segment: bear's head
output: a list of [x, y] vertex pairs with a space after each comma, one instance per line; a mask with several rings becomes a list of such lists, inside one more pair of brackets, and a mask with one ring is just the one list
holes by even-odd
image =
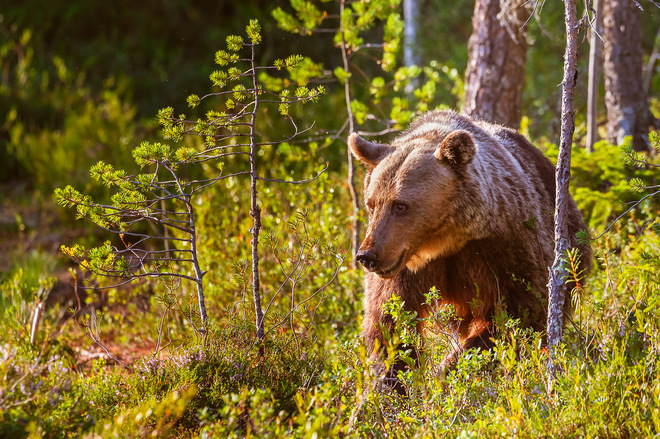
[[368, 229], [357, 255], [358, 261], [368, 270], [383, 278], [392, 278], [404, 268], [416, 271], [438, 256], [452, 254], [461, 248], [467, 240], [460, 223], [464, 217], [465, 192], [464, 188], [468, 166], [476, 154], [476, 147], [471, 134], [464, 130], [456, 130], [448, 133], [438, 132], [421, 136], [405, 136], [391, 145], [372, 143], [353, 133], [347, 141], [353, 155], [367, 167], [364, 188], [364, 199], [369, 217]]

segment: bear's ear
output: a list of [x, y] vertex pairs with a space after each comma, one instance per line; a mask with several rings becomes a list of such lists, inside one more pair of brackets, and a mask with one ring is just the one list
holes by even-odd
[[361, 138], [357, 133], [352, 133], [348, 139], [348, 145], [353, 155], [360, 161], [370, 167], [375, 167], [386, 157], [394, 151], [394, 147], [389, 145], [373, 143]]
[[434, 155], [438, 160], [448, 162], [451, 166], [463, 167], [467, 165], [473, 158], [476, 152], [476, 147], [470, 133], [464, 130], [455, 130], [445, 137], [441, 144], [436, 150]]

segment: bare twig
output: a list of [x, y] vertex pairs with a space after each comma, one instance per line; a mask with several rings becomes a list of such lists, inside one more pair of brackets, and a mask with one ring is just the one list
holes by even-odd
[[114, 361], [119, 364], [120, 364], [129, 370], [133, 369], [131, 367], [113, 355], [110, 351], [103, 343], [100, 338], [100, 329], [98, 325], [95, 309], [90, 312], [90, 321], [91, 325], [85, 324], [89, 337], [99, 346], [105, 351], [107, 356]]
[[622, 218], [646, 199], [654, 196], [660, 194], [660, 190], [652, 193], [648, 194], [639, 200], [634, 202], [630, 208], [616, 218], [602, 233], [592, 240], [596, 240], [602, 237], [606, 233]]

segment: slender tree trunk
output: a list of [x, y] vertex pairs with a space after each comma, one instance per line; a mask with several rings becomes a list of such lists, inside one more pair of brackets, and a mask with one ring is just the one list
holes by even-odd
[[[646, 68], [644, 84], [644, 94], [647, 96], [651, 96], [652, 89], [652, 82], [658, 60], [660, 59], [660, 28], [659, 28], [656, 36], [652, 53], [650, 57]], [[656, 128], [660, 128], [660, 126], [656, 126]], [[657, 125], [657, 120], [655, 121]]]
[[404, 30], [404, 66], [420, 65], [420, 59], [417, 48], [417, 33], [419, 17], [419, 4], [418, 0], [404, 0], [403, 4], [404, 16], [404, 21], [405, 25]]
[[[357, 268], [357, 252], [360, 245], [361, 224], [359, 218], [360, 210], [358, 192], [356, 188], [355, 164], [353, 156], [347, 147], [348, 171], [347, 181], [352, 200], [353, 216], [352, 245], [352, 268]], [[355, 132], [355, 119], [351, 107], [350, 78], [346, 78], [344, 85], [345, 91], [345, 102], [348, 114], [349, 129], [349, 133]], [[343, 66], [345, 72], [350, 72], [345, 38], [344, 33], [344, 26], [343, 19], [340, 17], [340, 33], [342, 38], [341, 53], [342, 54]], [[345, 6], [345, 0], [340, 0], [340, 16], [343, 17]]]
[[567, 289], [565, 279], [567, 274], [562, 262], [570, 243], [568, 228], [567, 205], [570, 197], [569, 192], [571, 153], [575, 123], [574, 95], [577, 78], [577, 47], [578, 31], [577, 14], [575, 0], [565, 0], [566, 48], [564, 58], [564, 71], [562, 85], [561, 135], [556, 172], [556, 194], [554, 219], [555, 223], [555, 241], [554, 262], [549, 274], [549, 296], [547, 329], [548, 345], [550, 349], [550, 361], [549, 368], [552, 374], [556, 374], [557, 366], [554, 360], [554, 355], [556, 348], [562, 340], [564, 307]]
[[190, 236], [191, 250], [191, 254], [193, 265], [195, 272], [195, 279], [198, 299], [198, 303], [202, 325], [201, 334], [205, 336], [207, 333], [207, 313], [205, 303], [205, 298], [203, 286], [203, 278], [206, 273], [201, 270], [198, 259], [197, 242], [197, 236], [195, 224], [194, 210], [189, 196], [186, 201], [189, 219]]
[[[404, 30], [404, 65], [407, 67], [414, 65], [421, 66], [421, 61], [417, 47], [417, 34], [419, 19], [419, 0], [403, 0]], [[419, 85], [419, 81], [413, 80], [407, 85], [405, 90], [408, 95], [412, 95], [415, 89]]]
[[257, 201], [258, 194], [257, 190], [256, 149], [256, 118], [259, 105], [259, 86], [257, 82], [256, 72], [255, 51], [253, 44], [251, 57], [253, 85], [254, 93], [254, 107], [251, 114], [250, 131], [250, 152], [249, 156], [250, 160], [251, 190], [250, 189], [251, 201], [251, 216], [253, 217], [252, 238], [251, 242], [252, 258], [253, 292], [253, 297], [255, 309], [255, 315], [256, 333], [258, 341], [263, 341], [265, 335], [263, 318], [264, 316], [261, 304], [259, 268], [259, 253], [258, 248], [261, 225], [261, 221], [260, 217], [261, 211]]
[[588, 152], [593, 152], [595, 143], [599, 140], [598, 131], [598, 105], [600, 70], [600, 59], [601, 29], [602, 16], [600, 2], [602, 0], [593, 0], [594, 20], [591, 30], [590, 41], [588, 84], [588, 99], [587, 122], [587, 136], [586, 147]]
[[604, 60], [605, 100], [607, 108], [608, 130], [608, 141], [617, 144], [622, 144], [626, 136], [633, 136], [633, 148], [638, 151], [651, 151], [648, 135], [648, 129], [651, 115], [642, 83], [642, 58], [640, 13], [633, 0], [606, 0], [603, 5]]
[[517, 0], [476, 0], [473, 22], [473, 32], [469, 41], [469, 57], [466, 75], [466, 98], [464, 111], [468, 114], [515, 128], [519, 127], [522, 114], [522, 97], [524, 85], [527, 50], [526, 33], [526, 21], [529, 15], [528, 10], [523, 6], [524, 2]]

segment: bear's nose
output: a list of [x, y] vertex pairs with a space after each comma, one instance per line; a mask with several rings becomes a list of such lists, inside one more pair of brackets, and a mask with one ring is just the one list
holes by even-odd
[[366, 269], [370, 271], [374, 271], [378, 260], [378, 255], [370, 249], [368, 250], [359, 250], [356, 257], [357, 261], [363, 265]]

